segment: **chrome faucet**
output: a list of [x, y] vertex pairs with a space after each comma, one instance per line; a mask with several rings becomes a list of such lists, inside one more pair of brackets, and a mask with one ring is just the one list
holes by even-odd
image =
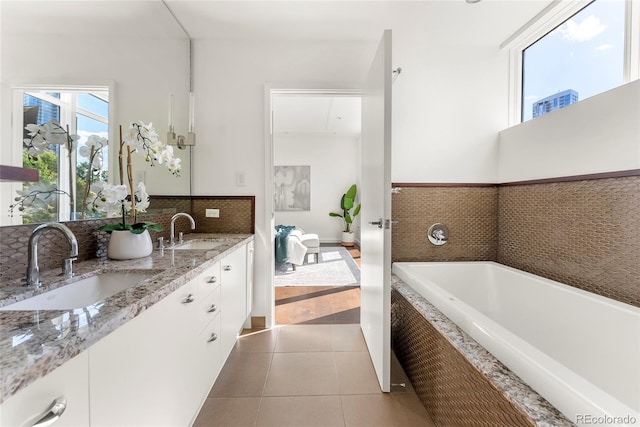
[[38, 242], [41, 235], [46, 229], [58, 230], [67, 238], [69, 245], [69, 258], [63, 259], [62, 272], [63, 276], [67, 278], [73, 276], [72, 267], [72, 262], [77, 259], [78, 253], [78, 243], [76, 238], [72, 231], [66, 226], [60, 223], [44, 223], [35, 228], [31, 234], [28, 245], [28, 266], [26, 276], [26, 286], [41, 286], [38, 262]]
[[175, 244], [175, 220], [180, 217], [185, 217], [189, 219], [191, 224], [191, 230], [195, 229], [196, 226], [194, 218], [190, 215], [186, 213], [177, 213], [171, 218], [170, 225], [170, 238], [169, 247], [173, 247]]

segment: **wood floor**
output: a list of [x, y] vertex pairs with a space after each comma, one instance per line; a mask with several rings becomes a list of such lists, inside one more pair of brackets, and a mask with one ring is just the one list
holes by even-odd
[[[360, 287], [356, 286], [277, 286], [275, 290], [275, 316], [276, 324], [282, 325], [289, 324], [360, 324]], [[360, 267], [360, 251], [356, 248], [350, 248], [348, 251]]]

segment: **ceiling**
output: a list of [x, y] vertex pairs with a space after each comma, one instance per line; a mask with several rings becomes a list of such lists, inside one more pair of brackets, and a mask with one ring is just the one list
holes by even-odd
[[62, 0], [0, 0], [0, 13], [3, 33], [20, 34], [116, 35], [120, 36], [186, 38], [183, 28], [192, 39], [213, 39], [356, 40], [378, 40], [383, 29], [389, 28], [399, 31], [426, 31], [439, 38], [446, 37], [450, 42], [491, 43], [497, 46], [553, 0], [485, 0], [476, 4], [468, 4], [463, 0], [379, 1], [316, 1], [174, 0]]
[[497, 46], [550, 3], [552, 0], [485, 0], [476, 4], [467, 4], [465, 0], [371, 1], [331, 1], [327, 0], [315, 1], [296, 0], [292, 1], [215, 1], [165, 0], [168, 6], [193, 39], [255, 39], [338, 40], [378, 40], [383, 29], [406, 30], [414, 31], [422, 29], [442, 37], [446, 36], [453, 42], [492, 43]]
[[289, 94], [285, 95], [274, 95], [272, 100], [273, 122], [273, 134], [279, 136], [283, 135], [350, 136], [359, 136], [361, 124], [361, 98], [357, 96], [311, 95], [302, 95]]
[[[371, 1], [307, 1], [303, 0], [281, 1], [154, 0], [0, 0], [0, 21], [3, 34], [53, 34], [82, 36], [149, 37], [190, 39], [243, 40], [333, 41], [378, 41], [384, 29], [390, 28], [405, 39], [444, 45], [455, 44], [498, 46], [549, 4], [553, 0], [484, 0], [476, 4], [467, 4], [465, 0]], [[349, 135], [359, 132], [360, 122], [359, 97], [279, 96], [274, 104], [276, 133], [340, 134]]]

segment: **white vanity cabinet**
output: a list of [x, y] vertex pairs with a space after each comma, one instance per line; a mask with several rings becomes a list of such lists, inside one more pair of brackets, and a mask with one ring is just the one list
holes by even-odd
[[245, 327], [250, 328], [252, 327], [251, 322], [252, 305], [253, 295], [253, 287], [254, 275], [253, 271], [254, 265], [254, 242], [252, 241], [246, 244], [246, 288], [246, 313], [247, 319], [245, 322]]
[[89, 362], [91, 426], [184, 426], [192, 423], [216, 379], [247, 317], [247, 247], [242, 245], [173, 293], [89, 348]]
[[253, 251], [246, 245], [242, 245], [207, 268], [195, 278], [120, 327], [71, 360], [10, 398], [0, 406], [0, 426], [31, 426], [38, 414], [43, 415], [54, 400], [60, 397], [66, 398], [67, 409], [54, 426], [184, 426], [192, 424], [227, 358], [250, 311], [250, 298], [248, 266], [253, 264]]
[[223, 357], [225, 360], [232, 349], [247, 317], [246, 297], [247, 293], [246, 269], [247, 265], [246, 245], [231, 253], [221, 260], [221, 274], [222, 278], [221, 289], [221, 298], [223, 305], [221, 312], [221, 349]]
[[192, 371], [198, 356], [193, 345], [194, 338], [197, 334], [196, 284], [193, 280], [125, 324], [88, 349], [89, 359], [91, 426], [172, 426], [187, 425], [199, 403], [199, 397], [191, 387]]
[[52, 405], [56, 399], [63, 398], [66, 403], [66, 407], [55, 423], [55, 427], [76, 426], [89, 426], [89, 404], [88, 357], [87, 353], [83, 352], [45, 376], [37, 380], [26, 388], [20, 391], [1, 404], [0, 409], [0, 426], [12, 427], [32, 426], [45, 415], [49, 413]]

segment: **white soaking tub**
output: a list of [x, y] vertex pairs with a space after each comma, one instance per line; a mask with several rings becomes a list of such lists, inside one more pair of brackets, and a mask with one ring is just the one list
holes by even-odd
[[640, 309], [635, 307], [493, 262], [435, 262], [413, 263], [398, 262], [393, 264], [392, 272], [405, 282], [486, 349], [573, 422], [579, 425], [640, 425]]

